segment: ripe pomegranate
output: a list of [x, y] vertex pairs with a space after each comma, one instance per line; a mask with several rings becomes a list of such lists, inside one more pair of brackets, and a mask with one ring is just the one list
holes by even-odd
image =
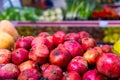
[[46, 64], [42, 64], [40, 67], [41, 72], [43, 73], [45, 70], [50, 64], [48, 63], [44, 63]]
[[27, 60], [28, 60], [28, 53], [29, 53], [26, 49], [22, 48], [19, 48], [15, 49], [12, 53], [12, 63], [16, 64], [17, 65], [18, 65], [23, 62]]
[[42, 37], [35, 37], [32, 42], [31, 45], [32, 47], [37, 45], [38, 44], [44, 44], [46, 42], [46, 38]]
[[65, 41], [63, 45], [64, 46], [67, 51], [68, 49], [68, 51], [71, 55], [73, 57], [83, 55], [83, 50], [81, 46], [78, 42], [74, 40], [69, 40], [71, 41]]
[[79, 33], [78, 31], [78, 34], [80, 38], [80, 39], [88, 37], [90, 37], [90, 34], [88, 32], [84, 31], [80, 31]]
[[63, 76], [62, 73], [63, 72], [61, 68], [55, 65], [49, 65], [45, 70], [43, 73], [43, 77], [48, 79], [49, 80], [61, 80], [62, 76]]
[[37, 46], [35, 45], [39, 45], [43, 44], [47, 46], [50, 51], [53, 47], [53, 42], [50, 41], [51, 38], [49, 37], [44, 38], [46, 37], [35, 37], [31, 44], [32, 48], [35, 47]]
[[21, 72], [28, 69], [35, 68], [37, 67], [35, 62], [31, 60], [27, 60], [29, 61], [26, 61], [22, 63], [19, 65], [18, 66], [18, 67]]
[[79, 39], [79, 35], [77, 33], [71, 32], [73, 33], [69, 33], [65, 35], [64, 39], [65, 41], [69, 40], [73, 40], [78, 41]]
[[112, 52], [112, 47], [111, 46], [106, 44], [107, 45], [103, 45], [102, 47], [102, 51], [105, 53], [109, 53]]
[[33, 36], [26, 36], [28, 37], [24, 37], [18, 38], [14, 46], [15, 49], [20, 48], [25, 48], [26, 50], [30, 50], [31, 46], [31, 43], [34, 38]]
[[59, 46], [50, 52], [50, 54], [49, 59], [51, 64], [57, 65], [61, 67], [62, 68], [66, 68], [71, 59], [71, 56], [69, 52], [64, 48], [62, 44], [59, 44]]
[[90, 70], [86, 72], [83, 76], [83, 80], [108, 80], [107, 77], [106, 77], [100, 73], [95, 69], [91, 70]]
[[75, 71], [70, 71], [62, 74], [64, 75], [62, 78], [62, 80], [82, 80], [81, 76], [79, 75], [80, 74]]
[[[54, 48], [54, 44], [52, 38], [53, 40], [53, 36], [48, 36], [45, 38], [49, 41], [46, 43], [45, 43], [50, 51]], [[47, 43], [48, 43], [48, 44], [47, 45]]]
[[40, 79], [42, 75], [41, 74], [39, 71], [33, 68], [31, 69], [29, 69], [22, 71], [18, 77], [18, 80], [39, 80], [39, 77]]
[[115, 78], [120, 76], [120, 57], [118, 55], [111, 53], [106, 53], [108, 54], [103, 54], [100, 56], [99, 57], [96, 63], [97, 70], [101, 73], [111, 78]]
[[73, 58], [68, 65], [67, 70], [70, 71], [75, 71], [79, 73], [81, 75], [82, 75], [86, 72], [88, 68], [88, 64], [86, 60], [84, 60], [86, 59], [81, 56], [77, 56]]
[[0, 64], [0, 79], [6, 79], [4, 80], [9, 79], [16, 79], [20, 73], [18, 68], [15, 64], [9, 63], [5, 64]]
[[96, 42], [95, 39], [87, 37], [88, 38], [82, 38], [80, 43], [84, 51], [85, 51], [90, 48], [92, 48], [96, 46]]
[[40, 32], [40, 33], [37, 35], [41, 37], [45, 37], [45, 38], [51, 35], [47, 32]]
[[49, 51], [46, 45], [42, 44], [38, 44], [38, 45], [35, 46], [37, 47], [32, 47], [31, 51], [29, 53], [29, 59], [30, 59], [41, 64], [43, 64], [47, 62], [49, 58]]
[[93, 49], [97, 51], [100, 55], [103, 54], [102, 48], [98, 46], [94, 47]]
[[0, 64], [5, 64], [10, 62], [11, 60], [11, 53], [12, 55], [11, 51], [10, 51], [7, 49], [0, 49]]
[[83, 55], [83, 56], [87, 61], [88, 63], [93, 65], [97, 62], [96, 61], [100, 54], [98, 53], [99, 52], [93, 49], [88, 49]]
[[65, 33], [62, 31], [57, 31], [57, 32], [53, 34], [53, 42], [55, 45], [62, 44], [64, 41]]

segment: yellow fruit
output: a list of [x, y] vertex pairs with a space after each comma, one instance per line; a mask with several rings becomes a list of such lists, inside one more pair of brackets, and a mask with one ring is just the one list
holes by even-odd
[[112, 50], [113, 52], [114, 53], [118, 55], [120, 55], [120, 40], [118, 40], [113, 46]]
[[0, 23], [0, 31], [6, 32], [7, 33], [11, 35], [14, 39], [15, 41], [18, 37], [18, 33], [14, 26], [10, 21], [6, 20], [2, 20]]
[[9, 49], [13, 46], [14, 42], [14, 40], [12, 36], [5, 32], [0, 32], [0, 49]]

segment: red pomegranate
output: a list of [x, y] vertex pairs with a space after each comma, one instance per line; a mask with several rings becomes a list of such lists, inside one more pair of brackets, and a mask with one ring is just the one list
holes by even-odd
[[79, 75], [80, 74], [75, 71], [71, 71], [69, 72], [63, 73], [64, 77], [63, 75], [62, 80], [82, 80], [81, 76]]
[[5, 64], [10, 62], [11, 60], [11, 56], [12, 54], [10, 50], [6, 49], [0, 49], [0, 64]]
[[86, 72], [83, 76], [83, 80], [108, 80], [107, 77], [106, 77], [100, 73], [95, 69], [91, 70], [90, 70]]
[[19, 69], [18, 68], [15, 64], [9, 63], [5, 64], [0, 64], [0, 79], [6, 80], [9, 79], [16, 79], [20, 73]]
[[29, 53], [26, 49], [22, 48], [19, 48], [15, 49], [12, 53], [12, 63], [16, 64], [17, 65], [18, 65], [23, 62], [27, 60], [28, 60], [28, 53]]
[[61, 80], [61, 79], [63, 75], [62, 74], [63, 72], [61, 68], [55, 65], [49, 65], [45, 70], [43, 73], [43, 77], [48, 79], [49, 80]]
[[42, 74], [37, 70], [33, 68], [31, 69], [29, 69], [22, 71], [18, 77], [18, 80], [39, 80], [41, 78]]
[[81, 75], [83, 75], [88, 69], [88, 64], [86, 59], [81, 56], [77, 56], [73, 58], [68, 65], [67, 70], [70, 71], [75, 71], [79, 73]]
[[120, 77], [120, 56], [117, 55], [112, 53], [106, 53], [108, 54], [103, 54], [100, 56], [99, 57], [96, 63], [97, 70], [101, 73], [111, 78], [113, 78]]
[[49, 60], [51, 64], [57, 65], [61, 67], [62, 68], [66, 68], [71, 59], [71, 56], [69, 52], [64, 48], [62, 44], [59, 44], [59, 46], [50, 52]]
[[78, 42], [74, 40], [69, 40], [71, 41], [65, 41], [63, 45], [64, 46], [67, 51], [68, 49], [68, 51], [71, 55], [72, 57], [79, 56], [83, 55], [83, 50], [81, 46]]
[[57, 32], [53, 34], [53, 42], [55, 45], [62, 44], [64, 42], [65, 32], [61, 31], [57, 31]]

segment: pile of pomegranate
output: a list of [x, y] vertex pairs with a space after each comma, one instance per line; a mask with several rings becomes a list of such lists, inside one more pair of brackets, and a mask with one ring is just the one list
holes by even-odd
[[112, 47], [106, 44], [101, 46], [96, 44], [96, 42], [94, 38], [88, 33], [84, 31], [81, 31], [77, 33], [73, 32], [69, 33], [66, 33], [62, 31], [58, 31], [52, 35], [46, 32], [42, 32], [40, 33], [36, 36], [31, 36], [19, 37], [15, 43], [14, 46], [13, 50], [4, 49], [0, 49], [0, 80], [120, 80], [120, 56], [119, 56], [111, 51]]

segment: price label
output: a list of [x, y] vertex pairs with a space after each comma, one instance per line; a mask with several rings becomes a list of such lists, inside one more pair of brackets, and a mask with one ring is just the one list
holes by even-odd
[[99, 26], [102, 27], [107, 27], [108, 25], [108, 21], [99, 21]]

